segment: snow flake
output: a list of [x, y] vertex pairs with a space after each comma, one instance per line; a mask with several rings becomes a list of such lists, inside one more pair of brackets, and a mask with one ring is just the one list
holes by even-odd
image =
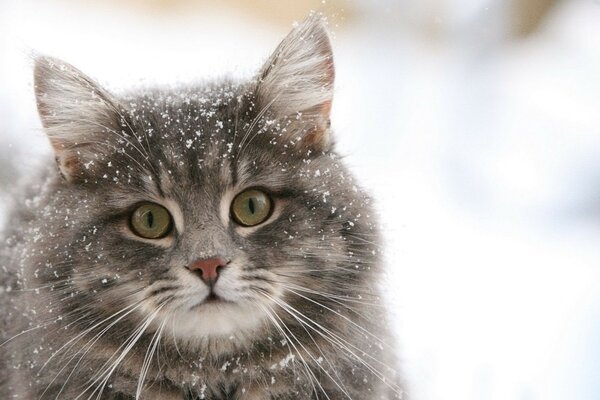
[[220, 369], [221, 371], [225, 372], [227, 369], [231, 364], [231, 362], [230, 361], [226, 361], [222, 366]]

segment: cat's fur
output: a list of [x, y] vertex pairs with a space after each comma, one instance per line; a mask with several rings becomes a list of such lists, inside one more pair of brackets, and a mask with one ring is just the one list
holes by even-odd
[[[402, 392], [395, 373], [394, 346], [387, 334], [377, 285], [381, 272], [377, 232], [369, 196], [359, 187], [334, 150], [329, 125], [334, 73], [330, 43], [320, 17], [311, 17], [287, 36], [253, 82], [240, 83], [226, 82], [175, 89], [153, 89], [115, 97], [73, 67], [52, 58], [36, 58], [35, 87], [40, 116], [57, 158], [20, 192], [6, 228], [2, 258], [2, 345], [0, 349], [0, 398], [5, 399], [247, 399], [251, 400], [318, 399], [400, 399]], [[265, 223], [249, 229], [232, 222], [229, 207], [234, 195], [248, 187], [262, 187], [273, 196], [274, 212]], [[164, 205], [174, 217], [174, 233], [162, 239], [141, 239], [131, 232], [127, 222], [133, 206], [147, 200]], [[214, 290], [229, 303], [198, 305], [209, 292], [204, 282], [185, 268], [195, 260], [218, 255], [233, 261], [222, 271]]]

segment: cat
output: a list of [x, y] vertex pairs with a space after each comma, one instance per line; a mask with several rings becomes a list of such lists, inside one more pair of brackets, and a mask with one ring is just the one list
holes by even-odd
[[2, 255], [0, 397], [4, 399], [212, 399], [284, 400], [295, 399], [394, 399], [403, 397], [403, 387], [396, 369], [396, 348], [388, 331], [379, 286], [382, 270], [380, 239], [370, 196], [358, 185], [335, 150], [330, 124], [334, 77], [332, 49], [323, 17], [315, 14], [293, 29], [250, 82], [223, 81], [195, 86], [146, 89], [120, 95], [112, 94], [68, 63], [44, 56], [35, 57], [34, 86], [40, 119], [55, 156], [18, 192], [4, 232]]

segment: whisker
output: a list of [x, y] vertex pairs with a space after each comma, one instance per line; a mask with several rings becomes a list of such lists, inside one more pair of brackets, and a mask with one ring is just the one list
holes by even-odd
[[166, 320], [164, 320], [160, 327], [155, 333], [150, 342], [143, 362], [141, 371], [138, 379], [138, 383], [136, 391], [135, 399], [139, 400], [141, 395], [145, 379], [150, 367], [151, 362], [155, 352], [164, 328]]
[[[351, 350], [350, 347], [361, 353], [381, 365], [393, 371], [393, 369], [381, 361], [358, 348], [354, 345], [305, 315], [284, 301], [268, 296], [270, 299], [281, 307], [299, 322], [300, 324], [305, 325], [311, 329], [333, 345], [336, 345], [353, 356], [358, 361], [363, 365], [381, 381], [387, 386], [398, 394], [402, 394], [402, 390], [394, 385], [390, 384], [383, 373], [364, 360], [364, 359]], [[322, 333], [314, 327], [317, 327], [323, 331]], [[309, 325], [305, 323], [309, 321]]]
[[[97, 384], [100, 384], [91, 393], [87, 400], [91, 399], [94, 393], [98, 392], [97, 399], [101, 396], [110, 377], [124, 358], [128, 355], [140, 338], [156, 317], [164, 305], [164, 304], [156, 309], [153, 313], [146, 317], [138, 327], [126, 341], [119, 348], [100, 369], [101, 373], [94, 375], [98, 378], [91, 377], [88, 381], [93, 380], [74, 400], [81, 398], [86, 392]], [[110, 366], [111, 359], [120, 351], [122, 352]]]
[[241, 141], [239, 147], [238, 145], [239, 150], [236, 156], [237, 159], [243, 151], [246, 146], [255, 138], [258, 133], [257, 131], [248, 142], [244, 143], [250, 134], [252, 130], [258, 122], [262, 117], [274, 103], [281, 94], [277, 94], [273, 99], [269, 101], [257, 115], [252, 122], [249, 127], [246, 131]]
[[[323, 388], [318, 380], [300, 353], [298, 349], [295, 344], [282, 328], [279, 322], [275, 319], [277, 316], [270, 306], [266, 306], [270, 311], [264, 308], [264, 311], [271, 322], [286, 340], [286, 343], [291, 344], [300, 360], [304, 368], [304, 371], [312, 387], [314, 394], [318, 393], [315, 383], [316, 382], [322, 392], [327, 396]], [[284, 327], [285, 323], [281, 319], [277, 318]], [[286, 326], [286, 330], [288, 330]]]
[[56, 396], [57, 400], [81, 362], [94, 345], [104, 334], [125, 317], [135, 311], [139, 307], [141, 306], [141, 301], [124, 308], [123, 309], [82, 332], [73, 339], [78, 339], [72, 344], [75, 345], [80, 340], [97, 327], [113, 318], [123, 312], [126, 312], [116, 320], [111, 323], [88, 341], [81, 349], [77, 351], [59, 371], [54, 378], [48, 385], [46, 389], [39, 398], [41, 399], [44, 394], [67, 366], [83, 351], [83, 353], [70, 372]]
[[[297, 338], [289, 328], [277, 314], [272, 315], [281, 323], [284, 328], [296, 342], [304, 351], [316, 364], [320, 366], [319, 364], [309, 351], [306, 348]], [[290, 340], [290, 342], [295, 349], [299, 357], [301, 358], [307, 369], [314, 378], [320, 389], [327, 399], [331, 400], [327, 393], [306, 362], [300, 353], [297, 347], [295, 346], [294, 341]]]

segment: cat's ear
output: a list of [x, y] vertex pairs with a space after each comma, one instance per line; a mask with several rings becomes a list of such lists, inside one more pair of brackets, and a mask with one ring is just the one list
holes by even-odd
[[111, 144], [111, 132], [118, 132], [120, 120], [117, 104], [108, 93], [90, 78], [72, 66], [60, 60], [48, 57], [36, 57], [34, 69], [34, 85], [38, 111], [45, 131], [52, 145], [60, 171], [67, 181], [72, 182], [80, 181], [93, 173], [99, 160], [108, 154]]
[[286, 127], [292, 136], [291, 140], [311, 149], [318, 150], [325, 150], [329, 147], [330, 139], [329, 127], [330, 123], [330, 113], [333, 95], [334, 73], [333, 55], [330, 41], [322, 16], [315, 13], [293, 29], [282, 41], [263, 67], [259, 76], [257, 91], [258, 111], [266, 109], [279, 117], [286, 118], [290, 126]]

